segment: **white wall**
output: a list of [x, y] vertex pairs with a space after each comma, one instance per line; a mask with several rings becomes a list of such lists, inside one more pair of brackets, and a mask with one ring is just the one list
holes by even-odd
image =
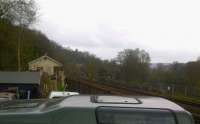
[[38, 59], [40, 60], [33, 62], [35, 63], [30, 63], [29, 66], [29, 70], [37, 70], [38, 67], [42, 67], [44, 72], [48, 73], [49, 75], [53, 75], [54, 73], [54, 67], [60, 67], [58, 64], [52, 61], [47, 58], [48, 59]]

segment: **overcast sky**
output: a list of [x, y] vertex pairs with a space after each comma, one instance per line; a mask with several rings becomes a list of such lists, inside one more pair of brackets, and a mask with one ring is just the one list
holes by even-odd
[[152, 62], [164, 62], [164, 63], [176, 61], [183, 62], [194, 60], [200, 55], [200, 0], [124, 0], [37, 0], [40, 9], [39, 18], [35, 26], [38, 29], [44, 33], [51, 39], [63, 46], [90, 52], [103, 59], [110, 59], [115, 57], [118, 52], [126, 48], [132, 48], [130, 49], [140, 48], [145, 50], [150, 54]]

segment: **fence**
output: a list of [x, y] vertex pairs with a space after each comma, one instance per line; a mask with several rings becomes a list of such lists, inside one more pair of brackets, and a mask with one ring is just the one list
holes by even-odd
[[[142, 90], [143, 89], [147, 90], [145, 91], [153, 92], [157, 92], [163, 94], [161, 95], [169, 96], [173, 96], [171, 97], [176, 96], [182, 97], [199, 98], [200, 96], [200, 88], [193, 86], [184, 85], [176, 84], [172, 84], [158, 83], [154, 84], [150, 83], [142, 83], [144, 84], [134, 85], [136, 86]], [[134, 86], [133, 84], [132, 86]]]
[[131, 90], [132, 89], [137, 89], [141, 91], [149, 92], [154, 93], [168, 97], [177, 97], [185, 99], [183, 98], [188, 98], [199, 99], [200, 97], [200, 87], [195, 86], [191, 85], [180, 84], [170, 83], [172, 84], [162, 83], [132, 83], [128, 83], [121, 81], [120, 81], [107, 80], [103, 82], [108, 82], [105, 84], [111, 84], [115, 86], [116, 86], [116, 84], [120, 86], [121, 85], [125, 86]]

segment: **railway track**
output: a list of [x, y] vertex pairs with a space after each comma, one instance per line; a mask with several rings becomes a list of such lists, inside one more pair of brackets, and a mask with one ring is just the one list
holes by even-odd
[[196, 124], [200, 124], [200, 104], [190, 102], [186, 101], [179, 100], [172, 98], [164, 96], [149, 92], [145, 91], [143, 91], [140, 89], [135, 88], [137, 87], [127, 86], [124, 84], [114, 84], [98, 82], [99, 83], [92, 81], [86, 80], [82, 80], [78, 82], [82, 83], [80, 84], [86, 85], [90, 87], [92, 87], [100, 90], [109, 92], [110, 94], [119, 95], [140, 95], [157, 96], [162, 97], [170, 100], [173, 101], [181, 106], [192, 113]]
[[197, 115], [193, 114], [193, 117], [195, 121], [195, 124], [200, 124], [200, 115]]

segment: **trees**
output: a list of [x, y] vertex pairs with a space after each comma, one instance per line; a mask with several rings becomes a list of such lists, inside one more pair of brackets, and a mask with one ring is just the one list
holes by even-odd
[[33, 0], [0, 0], [0, 20], [5, 19], [11, 22], [12, 24], [17, 25], [19, 26], [18, 31], [18, 40], [16, 47], [17, 45], [17, 53], [18, 71], [21, 71], [21, 47], [22, 41], [23, 29], [33, 23], [36, 19], [36, 13], [37, 11], [35, 3]]
[[84, 64], [82, 68], [83, 71], [85, 75], [88, 79], [95, 80], [98, 78], [98, 74], [99, 68], [101, 65], [101, 61], [98, 59], [94, 57], [88, 58], [88, 61], [85, 63]]
[[157, 64], [157, 67], [151, 69], [151, 72], [149, 76], [149, 81], [152, 83], [157, 83], [164, 84], [162, 83], [169, 84], [184, 84], [185, 82], [185, 65], [181, 63], [175, 62], [171, 64], [166, 63], [166, 64], [161, 63]]
[[15, 6], [16, 2], [15, 0], [15, 2], [10, 0], [0, 0], [0, 19], [7, 18], [9, 14], [11, 9]]
[[146, 51], [138, 49], [133, 50], [131, 49], [126, 49], [123, 51], [119, 52], [117, 58], [116, 58], [119, 64], [120, 68], [120, 73], [119, 75], [121, 79], [126, 81], [127, 82], [144, 82], [148, 76], [149, 65], [150, 59], [149, 55]]
[[4, 19], [8, 20], [14, 24], [17, 25], [24, 26], [28, 26], [36, 20], [37, 9], [34, 0], [0, 0], [0, 19]]
[[189, 83], [193, 85], [196, 85], [197, 86], [199, 82], [200, 84], [200, 75], [199, 77], [200, 71], [200, 61], [195, 61], [197, 62], [190, 62], [186, 64], [185, 72], [186, 74], [185, 73], [186, 77], [186, 81]]

